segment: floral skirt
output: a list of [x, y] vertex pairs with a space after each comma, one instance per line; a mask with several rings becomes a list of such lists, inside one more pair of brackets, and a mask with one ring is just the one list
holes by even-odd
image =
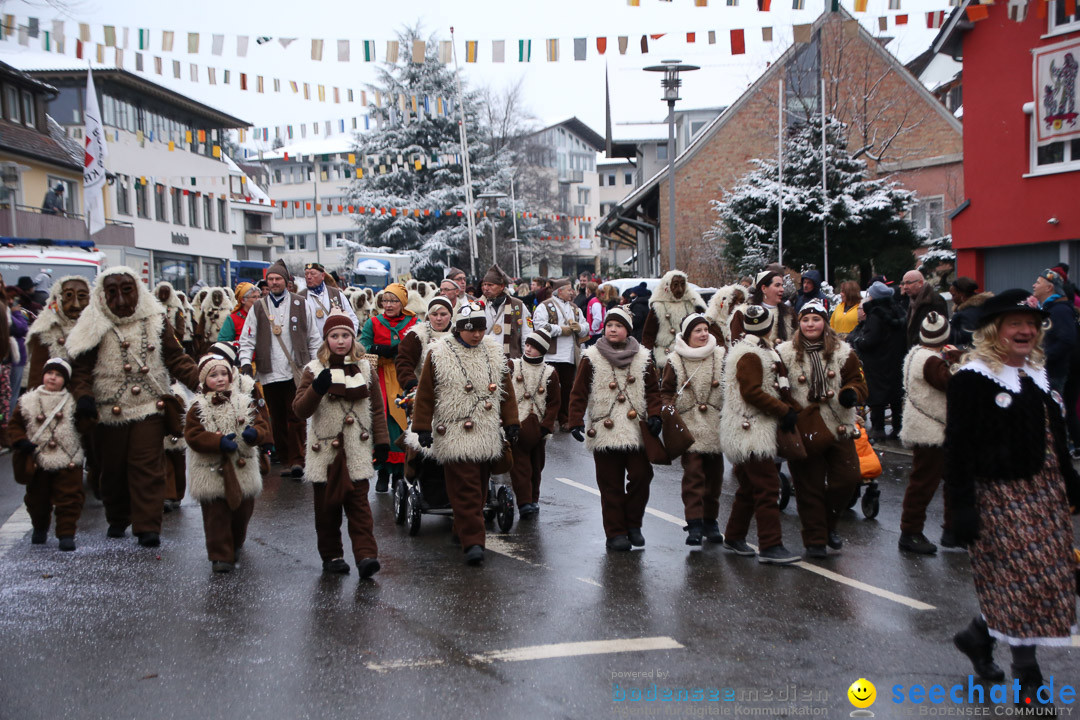
[[1072, 550], [1073, 534], [1064, 480], [1060, 472], [1052, 436], [1047, 430], [1047, 460], [1042, 470], [1030, 479], [976, 482], [976, 498], [980, 521], [979, 537], [969, 549], [975, 587], [981, 610], [992, 636], [1011, 645], [1069, 645], [1076, 626], [1076, 595], [1075, 562]]

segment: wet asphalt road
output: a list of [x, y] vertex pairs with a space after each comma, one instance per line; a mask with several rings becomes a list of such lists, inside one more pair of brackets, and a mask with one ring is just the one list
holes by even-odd
[[[29, 534], [12, 539], [0, 559], [0, 718], [372, 718], [376, 717], [557, 718], [730, 715], [849, 716], [848, 685], [863, 676], [877, 685], [876, 717], [916, 716], [931, 707], [892, 704], [892, 686], [966, 683], [970, 667], [948, 640], [977, 610], [966, 553], [948, 552], [927, 558], [901, 555], [896, 547], [907, 457], [886, 453], [879, 517], [868, 522], [857, 507], [842, 520], [843, 553], [812, 564], [844, 577], [827, 576], [799, 567], [768, 567], [708, 545], [696, 550], [684, 545], [678, 466], [657, 469], [649, 505], [661, 514], [645, 516], [645, 550], [612, 555], [605, 552], [598, 497], [579, 486], [595, 487], [591, 457], [567, 435], [550, 441], [539, 517], [490, 536], [486, 563], [479, 569], [464, 567], [446, 519], [425, 515], [419, 536], [411, 537], [393, 523], [390, 495], [372, 496], [383, 570], [370, 582], [347, 576], [323, 576], [316, 548], [309, 487], [272, 476], [258, 502], [238, 569], [229, 576], [214, 576], [205, 555], [200, 511], [191, 501], [165, 517], [162, 546], [157, 551], [137, 548], [133, 539], [107, 540], [100, 502], [87, 500], [75, 554], [29, 544]], [[717, 692], [721, 701], [666, 703], [617, 699], [653, 685]], [[1041, 649], [1044, 673], [1075, 685], [1080, 679], [1080, 649]], [[15, 514], [22, 498], [6, 457], [0, 459], [0, 520]], [[638, 640], [619, 653], [583, 654], [582, 646], [543, 651], [489, 654], [551, 644]], [[801, 551], [794, 500], [784, 515], [785, 544]], [[931, 505], [927, 535], [936, 542], [941, 519], [940, 497]], [[721, 527], [729, 512], [733, 483], [725, 480]], [[887, 595], [843, 583], [846, 577]], [[1008, 652], [999, 647], [998, 662], [1007, 668]]]

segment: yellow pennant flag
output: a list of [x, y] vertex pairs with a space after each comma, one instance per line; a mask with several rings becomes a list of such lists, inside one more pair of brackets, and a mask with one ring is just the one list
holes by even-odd
[[414, 167], [416, 171], [417, 171], [421, 170], [422, 166], [422, 164], [420, 160], [419, 159], [414, 162]]
[[356, 159], [355, 154], [349, 152], [348, 157], [348, 161], [349, 165], [354, 166], [356, 165]]
[[477, 57], [478, 41], [466, 41], [466, 63], [477, 63]]
[[172, 153], [175, 149], [175, 145], [174, 141], [169, 141], [168, 146], [168, 150]]
[[212, 151], [212, 156], [215, 158], [221, 158], [221, 149], [219, 145], [214, 145]]
[[192, 142], [192, 133], [190, 130], [186, 130], [185, 133], [185, 142], [190, 143]]

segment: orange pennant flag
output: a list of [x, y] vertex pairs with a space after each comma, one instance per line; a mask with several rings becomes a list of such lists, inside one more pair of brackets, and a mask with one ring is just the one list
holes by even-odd
[[686, 32], [686, 43], [695, 43], [696, 39], [696, 32]]
[[607, 41], [606, 37], [596, 37], [596, 46], [598, 54], [602, 55], [605, 54], [607, 46]]
[[983, 5], [969, 5], [966, 10], [969, 21], [975, 22], [989, 18], [989, 10], [987, 6]]
[[731, 49], [732, 55], [736, 55], [745, 54], [745, 44], [744, 31], [741, 29], [733, 29], [730, 31], [731, 45]]

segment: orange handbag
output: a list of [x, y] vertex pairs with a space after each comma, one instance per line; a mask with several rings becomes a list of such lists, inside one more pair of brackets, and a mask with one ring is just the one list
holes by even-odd
[[856, 423], [859, 433], [858, 437], [854, 440], [859, 459], [861, 475], [862, 479], [867, 480], [873, 479], [881, 475], [883, 471], [880, 459], [870, 443], [865, 430], [861, 423]]

